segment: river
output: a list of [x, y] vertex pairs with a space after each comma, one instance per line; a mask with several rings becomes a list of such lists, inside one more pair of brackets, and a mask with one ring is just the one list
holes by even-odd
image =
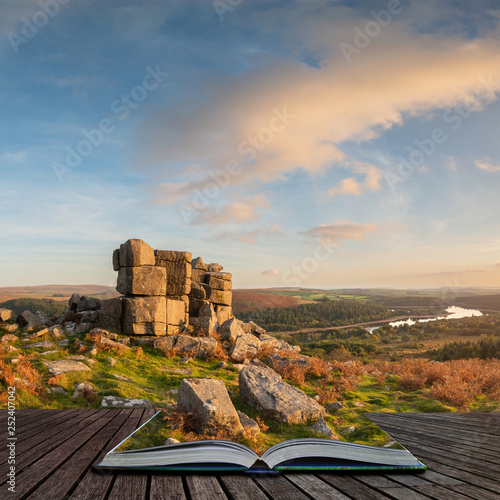
[[[408, 319], [397, 321], [387, 323], [393, 327], [398, 327], [404, 325], [413, 325], [419, 322], [422, 323], [431, 321], [466, 318], [466, 317], [483, 316], [483, 314], [480, 310], [468, 309], [456, 306], [451, 306], [446, 309], [447, 315], [445, 316], [439, 316], [431, 318], [419, 319], [414, 320], [410, 316]], [[372, 333], [380, 327], [375, 325], [374, 327], [366, 327], [365, 329], [370, 333]]]

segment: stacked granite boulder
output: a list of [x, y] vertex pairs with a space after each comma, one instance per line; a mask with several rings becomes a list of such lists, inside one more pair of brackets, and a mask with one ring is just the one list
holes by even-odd
[[204, 264], [200, 256], [193, 260], [190, 252], [166, 250], [155, 250], [142, 240], [130, 239], [113, 252], [113, 268], [118, 272], [117, 291], [124, 296], [102, 301], [99, 322], [101, 327], [116, 330], [120, 330], [129, 335], [152, 335], [156, 336], [177, 335], [186, 330], [191, 318], [200, 319], [199, 326], [207, 325], [207, 332], [214, 331], [227, 320], [233, 317], [231, 305], [232, 301], [232, 274], [223, 272], [222, 266], [216, 263]]
[[190, 296], [190, 315], [197, 317], [200, 310], [204, 305], [211, 303], [213, 304], [218, 323], [221, 325], [227, 320], [233, 317], [231, 303], [232, 305], [232, 273], [223, 272], [223, 267], [218, 263], [204, 264], [202, 258], [198, 257], [192, 261], [192, 284]]

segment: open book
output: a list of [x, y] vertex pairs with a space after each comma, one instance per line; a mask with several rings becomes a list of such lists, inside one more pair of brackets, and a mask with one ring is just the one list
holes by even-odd
[[392, 447], [378, 447], [327, 439], [309, 438], [288, 440], [277, 444], [268, 449], [260, 456], [245, 445], [231, 441], [217, 440], [194, 441], [148, 448], [126, 449], [134, 435], [151, 421], [148, 421], [108, 453], [96, 469], [114, 469], [157, 470], [177, 472], [182, 471], [242, 471], [259, 473], [285, 471], [326, 470], [423, 470], [427, 468], [407, 450], [393, 440], [390, 441]]

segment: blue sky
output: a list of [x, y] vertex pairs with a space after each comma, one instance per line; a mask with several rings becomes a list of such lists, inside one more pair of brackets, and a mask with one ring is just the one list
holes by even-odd
[[3, 214], [0, 230], [0, 286], [69, 283], [115, 284], [110, 252], [127, 238], [142, 238], [155, 248], [187, 250], [209, 262], [216, 260], [235, 275], [235, 286], [374, 287], [443, 287], [500, 285], [500, 147], [500, 7], [497, 1], [459, 2], [260, 0], [179, 1], [9, 0], [2, 2], [0, 21], [0, 206]]

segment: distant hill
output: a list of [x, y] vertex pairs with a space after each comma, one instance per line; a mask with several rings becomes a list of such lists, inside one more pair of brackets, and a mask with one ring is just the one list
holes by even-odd
[[491, 295], [478, 295], [461, 297], [453, 300], [454, 304], [466, 307], [473, 307], [478, 309], [494, 311], [500, 311], [500, 294], [493, 294]]
[[0, 304], [12, 299], [25, 298], [48, 299], [53, 299], [57, 301], [66, 301], [70, 298], [72, 294], [77, 293], [81, 295], [88, 295], [100, 298], [110, 298], [119, 295], [116, 291], [114, 287], [101, 285], [94, 285], [50, 285], [28, 286], [0, 287]]

